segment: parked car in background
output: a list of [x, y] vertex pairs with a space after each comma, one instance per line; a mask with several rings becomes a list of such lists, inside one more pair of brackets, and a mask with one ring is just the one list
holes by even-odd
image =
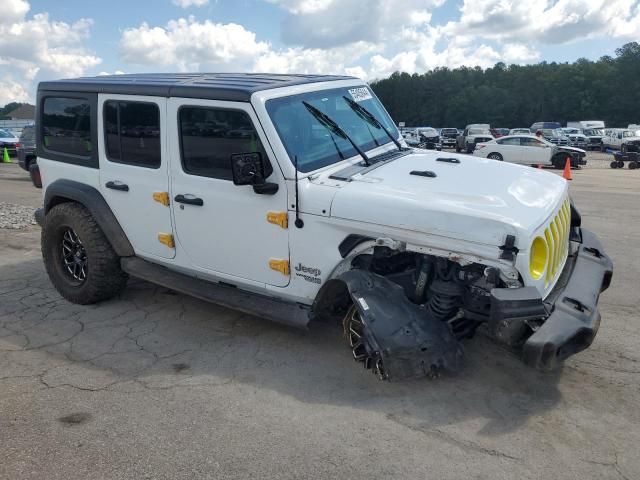
[[585, 120], [581, 121], [575, 121], [567, 122], [567, 128], [577, 128], [582, 130], [589, 129], [599, 129], [603, 130], [605, 127], [605, 122], [600, 120]]
[[587, 138], [589, 142], [587, 148], [590, 150], [602, 150], [602, 141], [605, 135], [604, 129], [594, 128], [587, 128], [583, 130], [583, 133]]
[[509, 135], [509, 129], [507, 128], [491, 128], [490, 131], [494, 138], [499, 138], [504, 136]]
[[550, 142], [556, 145], [563, 146], [569, 146], [569, 139], [564, 133], [561, 128], [553, 129], [548, 129], [540, 129], [545, 139]]
[[640, 138], [635, 131], [627, 129], [611, 129], [607, 131], [607, 135], [602, 140], [602, 147], [603, 151], [609, 148], [613, 150], [618, 150], [623, 153], [632, 152], [640, 152]]
[[442, 128], [440, 131], [440, 141], [443, 148], [455, 148], [458, 134], [458, 128]]
[[42, 185], [39, 167], [36, 160], [35, 145], [35, 125], [28, 125], [23, 128], [19, 140], [17, 151], [18, 163], [20, 167], [29, 172], [30, 177], [34, 186], [38, 188], [42, 188]]
[[564, 168], [567, 158], [570, 158], [572, 168], [586, 164], [586, 151], [581, 149], [567, 146], [558, 146], [544, 139], [539, 138], [533, 135], [511, 135], [478, 144], [473, 154], [475, 156], [513, 163], [529, 165], [552, 165], [557, 168]]
[[640, 135], [640, 124], [629, 124], [627, 128], [630, 130], [634, 131], [637, 135]]
[[30, 125], [23, 128], [22, 132], [19, 139], [19, 146], [16, 147], [19, 166], [28, 172], [32, 162], [34, 162], [36, 157], [35, 152], [35, 125]]
[[581, 129], [570, 127], [566, 127], [561, 129], [566, 136], [568, 137], [570, 146], [585, 149], [587, 149], [589, 145], [589, 138], [583, 134]]
[[562, 128], [561, 124], [558, 122], [536, 122], [530, 127], [530, 131], [535, 134], [538, 130], [554, 130]]
[[9, 130], [5, 129], [0, 129], [0, 159], [4, 152], [5, 148], [10, 156], [16, 156], [16, 149], [19, 143], [19, 139]]
[[469, 124], [465, 129], [462, 134], [458, 136], [456, 146], [456, 152], [464, 151], [467, 153], [473, 153], [476, 144], [489, 141], [493, 139], [493, 137], [490, 131], [490, 124]]
[[411, 132], [409, 136], [405, 136], [405, 142], [410, 146], [416, 148], [420, 148], [432, 150], [441, 150], [442, 148], [440, 141], [440, 136], [437, 130], [431, 127], [418, 127]]
[[523, 134], [528, 135], [532, 133], [530, 129], [528, 128], [514, 128], [509, 131], [509, 135], [521, 135]]

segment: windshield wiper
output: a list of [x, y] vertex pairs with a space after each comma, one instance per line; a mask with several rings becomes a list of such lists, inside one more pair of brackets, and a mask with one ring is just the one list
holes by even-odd
[[402, 147], [400, 143], [376, 117], [364, 107], [360, 105], [353, 100], [345, 96], [342, 96], [352, 110], [360, 117], [364, 120], [378, 129], [382, 129], [391, 140], [398, 148], [402, 152]]
[[370, 161], [367, 155], [363, 152], [343, 129], [333, 120], [321, 111], [304, 100], [302, 103], [313, 116], [328, 130], [332, 133], [348, 141], [363, 159], [366, 166], [370, 166]]

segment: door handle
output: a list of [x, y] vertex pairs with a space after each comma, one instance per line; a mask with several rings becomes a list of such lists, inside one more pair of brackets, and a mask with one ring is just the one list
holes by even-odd
[[107, 188], [120, 191], [128, 192], [129, 190], [129, 186], [119, 182], [109, 181], [105, 184], [106, 188]]
[[176, 195], [174, 199], [176, 202], [190, 205], [199, 206], [203, 206], [204, 202], [201, 198], [193, 197], [186, 197], [185, 195], [179, 194], [177, 195]]

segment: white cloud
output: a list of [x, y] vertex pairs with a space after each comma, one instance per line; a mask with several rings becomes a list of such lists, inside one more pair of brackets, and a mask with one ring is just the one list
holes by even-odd
[[209, 0], [172, 0], [173, 4], [182, 8], [196, 7], [200, 7], [205, 6], [209, 4]]
[[256, 41], [256, 34], [235, 23], [224, 24], [214, 23], [208, 20], [200, 23], [191, 15], [188, 19], [171, 20], [165, 27], [152, 27], [145, 23], [136, 28], [129, 28], [123, 32], [120, 42], [120, 48], [123, 59], [132, 64], [162, 66], [174, 66], [180, 70], [199, 70], [205, 68], [245, 68], [260, 55], [269, 51], [269, 45], [265, 42]]
[[540, 0], [534, 4], [517, 0], [463, 0], [460, 19], [447, 25], [442, 32], [453, 35], [458, 34], [475, 35], [485, 38], [512, 41], [534, 41], [538, 43], [559, 44], [587, 38], [606, 37], [625, 37], [630, 38], [640, 36], [640, 14], [637, 0], [558, 0], [554, 2], [547, 0]]
[[[89, 19], [81, 19], [73, 23], [52, 21], [47, 13], [38, 13], [28, 20], [26, 16], [30, 8], [29, 3], [23, 0], [4, 0], [2, 13], [0, 17], [0, 78], [3, 78], [3, 89], [18, 98], [25, 99], [25, 92], [29, 92], [28, 99], [33, 100], [33, 83], [37, 78], [68, 77], [81, 76], [89, 69], [101, 64], [101, 59], [84, 47], [83, 43], [89, 36], [93, 22]], [[9, 95], [3, 92], [4, 96]]]
[[266, 0], [268, 1], [281, 6], [293, 14], [306, 14], [318, 12], [325, 10], [333, 3], [333, 0]]
[[458, 18], [443, 24], [433, 24], [433, 12], [444, 5], [446, 0], [265, 0], [287, 11], [280, 29], [285, 47], [277, 48], [242, 25], [199, 20], [192, 16], [171, 21], [161, 27], [143, 23], [137, 27], [124, 30], [120, 42], [122, 59], [130, 64], [185, 71], [212, 70], [224, 71], [239, 70], [259, 72], [348, 74], [368, 79], [382, 78], [396, 71], [419, 73], [438, 67], [478, 66], [486, 68], [500, 61], [507, 63], [529, 63], [540, 59], [539, 45], [565, 43], [588, 37], [635, 38], [640, 35], [640, 0], [538, 0], [535, 4], [512, 0], [462, 0]]
[[282, 24], [282, 37], [285, 43], [294, 46], [301, 46], [311, 48], [329, 48], [363, 41], [377, 43], [393, 42], [396, 33], [406, 27], [418, 27], [426, 25], [431, 19], [431, 10], [443, 4], [445, 0], [268, 0], [286, 9], [289, 13]]
[[30, 100], [29, 92], [25, 89], [22, 83], [14, 81], [10, 76], [6, 76], [0, 79], [0, 105], [5, 105], [11, 102], [26, 102]]

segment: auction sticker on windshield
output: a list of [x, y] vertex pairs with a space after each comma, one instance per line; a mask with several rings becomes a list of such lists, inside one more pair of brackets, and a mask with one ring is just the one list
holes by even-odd
[[356, 88], [350, 89], [348, 90], [354, 101], [359, 102], [367, 100], [372, 98], [372, 96], [368, 88], [364, 87], [359, 87], [361, 88]]

